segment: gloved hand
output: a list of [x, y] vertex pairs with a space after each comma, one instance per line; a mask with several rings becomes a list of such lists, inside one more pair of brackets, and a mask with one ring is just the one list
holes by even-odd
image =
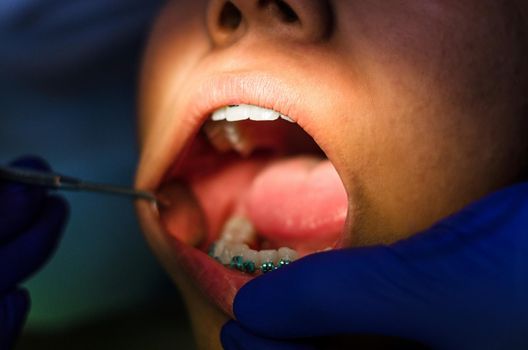
[[[12, 183], [0, 182], [0, 349], [10, 349], [22, 327], [29, 308], [29, 297], [27, 292], [18, 286], [21, 282], [43, 265], [56, 247], [68, 213], [68, 206], [64, 200], [55, 196], [49, 196], [43, 188], [33, 187]], [[38, 170], [50, 170], [46, 163], [39, 159], [30, 157], [16, 160], [12, 165]]]
[[336, 250], [308, 256], [281, 269], [254, 279], [241, 288], [234, 300], [234, 313], [237, 321], [230, 321], [222, 330], [221, 339], [225, 349], [266, 349], [270, 341], [282, 344], [283, 349], [303, 349], [311, 347], [291, 341], [291, 339], [349, 334], [378, 334], [414, 340], [436, 349], [528, 349], [528, 184], [524, 183], [495, 193], [440, 222], [424, 232], [389, 246]]

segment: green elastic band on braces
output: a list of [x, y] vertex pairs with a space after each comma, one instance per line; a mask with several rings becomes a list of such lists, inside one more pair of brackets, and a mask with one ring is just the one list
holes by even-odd
[[254, 273], [256, 271], [256, 267], [254, 262], [252, 261], [245, 261], [243, 264], [243, 265], [245, 272], [252, 273]]
[[[229, 267], [232, 269], [236, 269], [242, 272], [253, 273], [257, 271], [257, 267], [253, 261], [247, 260], [245, 262], [242, 256], [234, 256], [229, 263]], [[281, 259], [276, 265], [270, 261], [262, 263], [259, 268], [262, 273], [267, 273], [287, 265], [291, 263], [291, 260], [287, 259]], [[213, 243], [209, 249], [208, 255], [216, 260], [221, 263], [220, 257], [214, 256], [214, 250], [215, 246]]]
[[243, 272], [253, 273], [256, 271], [256, 267], [254, 262], [249, 260], [245, 261], [244, 261], [242, 256], [237, 256], [233, 257], [229, 265], [231, 269], [236, 269]]
[[239, 270], [240, 271], [244, 271], [244, 262], [242, 256], [234, 256], [231, 260], [230, 264], [230, 268]]

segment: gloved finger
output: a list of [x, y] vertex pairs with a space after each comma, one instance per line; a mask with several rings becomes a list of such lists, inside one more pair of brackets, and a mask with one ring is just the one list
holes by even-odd
[[8, 244], [0, 248], [0, 293], [19, 283], [39, 268], [48, 258], [54, 250], [58, 243], [60, 236], [68, 215], [68, 207], [66, 201], [59, 197], [50, 196], [45, 199], [43, 204], [43, 208], [36, 223], [29, 229]]
[[[524, 185], [489, 197], [444, 220], [427, 231], [393, 245], [339, 250], [310, 255], [276, 271], [253, 279], [241, 288], [235, 298], [233, 308], [236, 319], [247, 329], [259, 335], [283, 338], [297, 338], [341, 334], [380, 334], [415, 340], [428, 345], [441, 347], [446, 340], [462, 343], [468, 339], [482, 339], [490, 334], [489, 345], [504, 340], [495, 333], [471, 334], [472, 331], [482, 332], [482, 327], [467, 328], [467, 323], [486, 321], [486, 326], [506, 333], [512, 324], [523, 324], [520, 319], [501, 319], [495, 315], [523, 315], [514, 310], [515, 305], [505, 304], [512, 287], [504, 277], [504, 272], [511, 271], [514, 266], [527, 266], [526, 254], [528, 245], [525, 230], [528, 225], [528, 186]], [[490, 283], [502, 284], [502, 288], [488, 288]], [[513, 309], [505, 313], [504, 307]]]
[[284, 341], [266, 338], [262, 338], [249, 332], [241, 327], [236, 322], [231, 320], [222, 327], [220, 337], [222, 345], [225, 350], [266, 350], [270, 349], [279, 350], [313, 350], [315, 348], [300, 341]]
[[11, 349], [23, 326], [27, 316], [30, 302], [29, 295], [26, 290], [18, 289], [4, 296], [0, 301], [0, 349]]
[[276, 271], [261, 276], [250, 281], [240, 289], [234, 300], [233, 309], [236, 320], [253, 332], [264, 337], [291, 338], [313, 337], [353, 333], [364, 334], [380, 333], [386, 335], [403, 336], [390, 327], [402, 327], [401, 317], [415, 318], [424, 316], [420, 314], [408, 314], [407, 304], [413, 299], [412, 291], [405, 290], [404, 272], [397, 269], [402, 268], [402, 262], [385, 247], [374, 247], [351, 250], [338, 250], [310, 255]]
[[[9, 182], [0, 182], [0, 243], [8, 241], [28, 227], [32, 224], [41, 208], [46, 191], [43, 187], [31, 186]], [[49, 171], [50, 167], [45, 161], [37, 157], [29, 156], [15, 160], [9, 164], [11, 165], [28, 169]]]

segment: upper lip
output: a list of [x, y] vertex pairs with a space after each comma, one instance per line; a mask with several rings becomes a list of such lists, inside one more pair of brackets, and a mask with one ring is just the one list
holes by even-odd
[[251, 104], [272, 109], [291, 118], [304, 129], [318, 143], [316, 130], [307, 130], [308, 120], [306, 116], [309, 112], [301, 94], [289, 83], [285, 79], [260, 72], [229, 72], [194, 78], [188, 90], [180, 91], [171, 108], [165, 112], [169, 114], [170, 124], [158, 129], [147, 138], [145, 148], [149, 147], [148, 142], [163, 143], [155, 147], [162, 152], [151, 153], [143, 152], [140, 162], [136, 187], [141, 189], [154, 190], [158, 188], [169, 168], [179, 157], [186, 145], [191, 142], [201, 126], [214, 110], [227, 105], [244, 104]]

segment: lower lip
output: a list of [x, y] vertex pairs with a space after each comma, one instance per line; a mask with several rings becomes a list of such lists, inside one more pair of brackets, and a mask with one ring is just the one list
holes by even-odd
[[[136, 206], [143, 231], [147, 234], [147, 240], [151, 246], [160, 256], [165, 265], [183, 271], [199, 290], [222, 311], [232, 318], [234, 318], [232, 307], [235, 295], [242, 286], [254, 277], [235, 270], [230, 270], [200, 250], [183, 242], [169, 233], [162, 225], [158, 209], [145, 201], [137, 201]], [[162, 253], [168, 249], [167, 254]]]
[[232, 318], [234, 317], [232, 308], [234, 298], [239, 289], [253, 277], [234, 270], [230, 270], [203, 252], [197, 249], [185, 244], [172, 236], [168, 232], [163, 231], [168, 240], [170, 247], [181, 266], [196, 285], [214, 304]]

